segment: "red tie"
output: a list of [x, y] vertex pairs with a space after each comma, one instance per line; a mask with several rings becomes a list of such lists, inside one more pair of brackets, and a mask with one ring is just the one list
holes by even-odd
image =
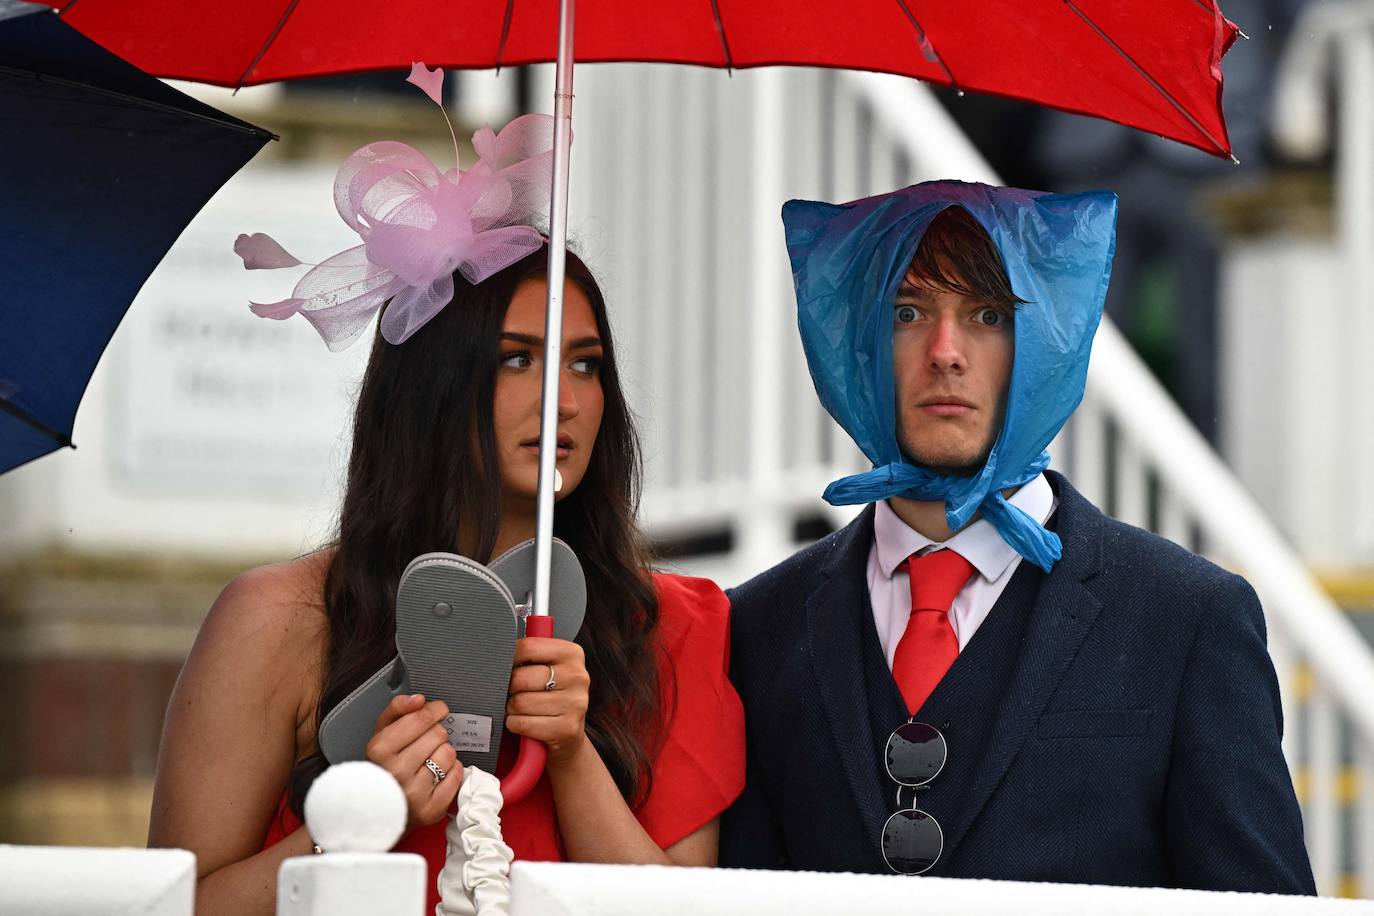
[[948, 618], [948, 613], [956, 596], [974, 572], [974, 567], [962, 556], [950, 549], [943, 549], [921, 556], [912, 555], [906, 562], [910, 583], [912, 610], [907, 626], [896, 648], [893, 664], [893, 675], [911, 715], [915, 715], [959, 655], [958, 641]]

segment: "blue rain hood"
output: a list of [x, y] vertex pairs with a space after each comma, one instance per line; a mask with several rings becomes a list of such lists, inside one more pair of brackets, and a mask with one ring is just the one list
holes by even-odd
[[[811, 376], [823, 405], [873, 463], [874, 470], [833, 481], [823, 495], [833, 505], [869, 503], [895, 496], [924, 501], [944, 500], [950, 530], [960, 530], [979, 512], [1019, 554], [1048, 572], [1063, 553], [1059, 537], [1003, 498], [1002, 491], [1032, 481], [1050, 462], [1045, 450], [1082, 399], [1092, 341], [1101, 317], [1114, 254], [1117, 196], [1110, 192], [1056, 194], [939, 180], [844, 204], [792, 200], [782, 212], [797, 297], [799, 327]], [[988, 233], [1002, 257], [1013, 292], [1026, 303], [1017, 307], [1013, 325], [1015, 354], [1003, 426], [982, 471], [971, 477], [946, 476], [907, 462], [897, 440], [892, 353], [894, 298], [928, 225], [944, 208], [962, 206]]]

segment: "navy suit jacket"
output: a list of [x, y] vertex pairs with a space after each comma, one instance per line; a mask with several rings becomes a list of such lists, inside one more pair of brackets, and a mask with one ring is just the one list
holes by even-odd
[[[1260, 604], [1248, 583], [1169, 541], [1106, 517], [1057, 474], [1049, 473], [1059, 504], [1051, 525], [1063, 540], [1063, 557], [1047, 575], [1023, 562], [1024, 625], [1008, 641], [1006, 670], [981, 697], [978, 683], [966, 684], [979, 709], [982, 737], [971, 745], [950, 736], [950, 763], [919, 799], [944, 829], [945, 851], [928, 875], [1314, 894], [1297, 800], [1280, 746], [1282, 715]], [[726, 866], [889, 873], [879, 848], [882, 825], [898, 804], [883, 765], [865, 683], [865, 627], [873, 627], [865, 570], [873, 535], [871, 507], [849, 525], [732, 591], [731, 675], [747, 711], [747, 785], [722, 822], [721, 863]], [[991, 614], [1011, 613], [999, 602]]]

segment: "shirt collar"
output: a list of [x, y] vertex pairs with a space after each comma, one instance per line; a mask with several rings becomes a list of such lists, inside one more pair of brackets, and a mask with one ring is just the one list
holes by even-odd
[[[876, 503], [874, 518], [875, 545], [882, 573], [890, 579], [910, 555], [931, 548], [951, 548], [970, 562], [986, 581], [996, 581], [1019, 556], [990, 523], [980, 517], [945, 542], [936, 542], [907, 526], [884, 500]], [[1054, 503], [1054, 494], [1045, 476], [1041, 474], [1020, 488], [1007, 500], [1043, 525], [1051, 514]]]

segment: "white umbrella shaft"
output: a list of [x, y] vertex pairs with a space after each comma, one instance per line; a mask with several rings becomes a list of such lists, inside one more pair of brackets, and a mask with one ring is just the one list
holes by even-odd
[[573, 89], [575, 0], [561, 0], [554, 114], [555, 130], [553, 156], [553, 174], [550, 211], [549, 253], [538, 480], [536, 534], [536, 563], [532, 615], [548, 615], [555, 494], [554, 487], [561, 364], [561, 351]]

